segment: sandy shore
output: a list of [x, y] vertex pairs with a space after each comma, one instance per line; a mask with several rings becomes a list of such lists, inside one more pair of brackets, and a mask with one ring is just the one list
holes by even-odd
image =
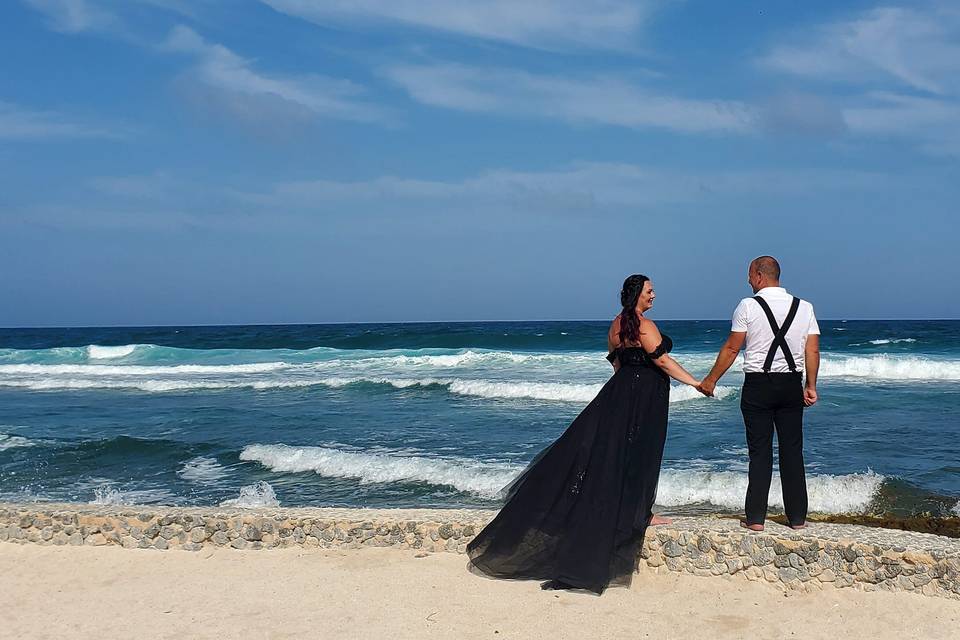
[[395, 549], [238, 551], [212, 548], [198, 553], [129, 550], [112, 547], [58, 547], [0, 544], [0, 571], [4, 585], [0, 630], [1, 637], [60, 638], [126, 637], [169, 638], [373, 638], [639, 638], [791, 638], [956, 638], [960, 627], [960, 601], [901, 593], [864, 593], [848, 589], [786, 595], [773, 585], [736, 578], [704, 578], [670, 572], [655, 574], [647, 570], [637, 576], [631, 589], [612, 589], [600, 598], [589, 594], [541, 591], [535, 582], [494, 581], [467, 573], [465, 556], [443, 553], [427, 554]]

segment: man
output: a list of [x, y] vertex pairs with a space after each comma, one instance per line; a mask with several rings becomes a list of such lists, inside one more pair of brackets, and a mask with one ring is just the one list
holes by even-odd
[[[784, 506], [789, 526], [797, 530], [804, 527], [808, 507], [802, 447], [802, 423], [804, 407], [812, 406], [818, 399], [816, 385], [819, 366], [819, 327], [811, 304], [793, 296], [780, 286], [780, 265], [772, 256], [761, 256], [750, 262], [747, 280], [756, 296], [742, 299], [734, 312], [731, 332], [712, 369], [698, 388], [707, 395], [712, 395], [718, 381], [733, 363], [744, 346], [744, 383], [741, 395], [741, 409], [745, 425], [749, 454], [749, 480], [745, 503], [745, 518], [740, 525], [755, 531], [763, 531], [772, 476], [772, 441], [775, 428], [779, 445], [779, 457]], [[806, 383], [802, 380], [805, 369]]]

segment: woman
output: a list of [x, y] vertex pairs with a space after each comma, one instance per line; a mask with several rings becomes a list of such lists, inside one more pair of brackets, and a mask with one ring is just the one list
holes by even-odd
[[558, 440], [543, 450], [505, 490], [506, 502], [498, 514], [466, 547], [473, 567], [492, 577], [546, 580], [542, 588], [578, 588], [600, 593], [610, 584], [629, 586], [647, 525], [668, 523], [652, 514], [665, 439], [670, 386], [668, 376], [694, 387], [700, 383], [668, 355], [673, 343], [643, 314], [652, 308], [655, 296], [651, 281], [641, 274], [627, 277], [621, 292], [622, 313], [612, 322], [608, 336], [609, 357], [616, 372]]

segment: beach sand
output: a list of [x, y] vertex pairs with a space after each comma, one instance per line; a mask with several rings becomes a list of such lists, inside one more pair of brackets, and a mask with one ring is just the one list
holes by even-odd
[[468, 573], [464, 555], [377, 548], [352, 550], [294, 549], [251, 551], [208, 549], [193, 553], [96, 547], [77, 547], [0, 544], [0, 574], [3, 586], [0, 610], [0, 638], [33, 638], [369, 638], [639, 638], [960, 638], [960, 601], [909, 594], [830, 589], [810, 594], [787, 594], [773, 585], [739, 578], [699, 577], [669, 572], [655, 574], [647, 569], [637, 575], [631, 589], [610, 589], [601, 597], [583, 593], [541, 591], [536, 581], [494, 581]]

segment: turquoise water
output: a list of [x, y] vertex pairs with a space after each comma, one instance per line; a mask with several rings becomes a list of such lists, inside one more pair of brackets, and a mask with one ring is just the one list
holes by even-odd
[[[509, 323], [46, 329], [0, 329], [0, 499], [210, 505], [228, 502], [287, 505], [496, 507], [496, 492], [565, 428], [613, 371], [604, 357], [606, 322], [514, 322]], [[822, 343], [821, 402], [807, 413], [805, 436], [811, 509], [836, 513], [875, 511], [954, 513], [960, 496], [960, 321], [824, 321]], [[658, 503], [671, 512], [739, 511], [745, 487], [747, 458], [738, 403], [740, 376], [736, 365], [723, 380], [716, 399], [704, 398], [689, 388], [675, 387]], [[725, 321], [663, 321], [660, 328], [675, 339], [675, 357], [697, 377], [708, 371], [729, 327]], [[771, 504], [780, 502], [775, 481]]]

